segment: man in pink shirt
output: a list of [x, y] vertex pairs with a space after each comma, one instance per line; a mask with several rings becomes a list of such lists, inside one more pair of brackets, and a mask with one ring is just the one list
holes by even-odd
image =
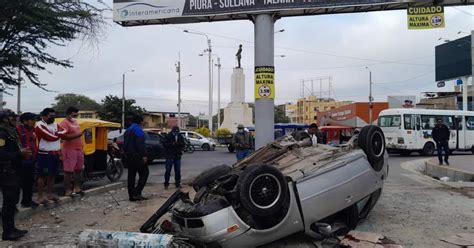
[[[69, 107], [66, 112], [66, 118], [58, 125], [64, 130], [64, 134], [61, 137], [63, 141], [61, 150], [64, 173], [64, 181], [65, 195], [70, 196], [82, 193], [81, 186], [81, 177], [84, 166], [84, 157], [82, 137], [83, 133], [76, 119], [78, 116], [79, 109], [73, 107]], [[73, 175], [74, 177], [74, 187], [72, 187], [71, 182]]]

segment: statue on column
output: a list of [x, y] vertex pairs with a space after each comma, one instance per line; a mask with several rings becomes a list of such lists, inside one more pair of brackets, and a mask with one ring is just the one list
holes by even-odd
[[238, 64], [239, 65], [235, 68], [241, 68], [241, 61], [242, 55], [241, 57], [242, 51], [242, 44], [240, 44], [239, 47], [238, 51], [236, 55], [237, 60]]

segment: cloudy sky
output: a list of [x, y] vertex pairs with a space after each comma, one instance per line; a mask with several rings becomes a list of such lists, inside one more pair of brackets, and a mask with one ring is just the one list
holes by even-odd
[[[386, 101], [387, 95], [420, 95], [420, 92], [438, 90], [434, 81], [434, 47], [442, 42], [437, 39], [457, 39], [474, 29], [474, 6], [445, 8], [446, 28], [434, 30], [407, 30], [406, 11], [396, 11], [283, 18], [276, 22], [275, 30], [285, 29], [285, 32], [275, 34], [275, 54], [287, 56], [283, 58], [275, 58], [276, 76], [276, 103], [283, 103], [296, 100], [301, 94], [301, 79], [332, 76], [332, 96], [339, 100], [367, 101], [368, 91], [368, 70], [364, 67], [369, 66], [373, 74], [375, 101]], [[126, 74], [126, 96], [137, 100], [138, 104], [150, 111], [177, 111], [177, 89], [175, 63], [181, 54], [182, 75], [193, 75], [182, 80], [183, 111], [194, 113], [208, 112], [208, 75], [207, 58], [198, 56], [207, 46], [205, 37], [184, 33], [184, 29], [206, 33], [211, 38], [214, 52], [221, 57], [222, 70], [221, 77], [222, 107], [230, 101], [230, 81], [232, 70], [236, 63], [234, 55], [239, 44], [243, 44], [243, 65], [246, 76], [246, 100], [253, 103], [253, 24], [249, 21], [239, 21], [162, 26], [122, 27], [109, 20], [110, 25], [106, 29], [106, 35], [97, 48], [90, 48], [79, 41], [72, 42], [65, 47], [50, 47], [50, 52], [60, 58], [73, 60], [74, 68], [68, 69], [48, 65], [50, 73], [40, 72], [40, 80], [48, 84], [47, 88], [56, 92], [84, 94], [98, 101], [108, 94], [121, 95], [122, 73], [132, 69], [136, 72]], [[22, 111], [38, 111], [52, 104], [57, 93], [45, 92], [28, 83], [22, 90]], [[14, 96], [6, 96], [7, 107], [16, 109], [16, 91]], [[451, 90], [453, 83], [448, 83], [444, 90]], [[215, 88], [214, 110], [217, 104], [217, 92]], [[319, 91], [319, 83], [315, 83], [315, 91]], [[112, 0], [106, 0], [107, 5], [112, 6]], [[217, 85], [217, 69], [214, 74]], [[323, 85], [323, 92], [329, 88]]]

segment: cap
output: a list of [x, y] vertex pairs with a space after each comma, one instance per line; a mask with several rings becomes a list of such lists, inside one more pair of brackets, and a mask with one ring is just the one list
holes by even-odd
[[238, 124], [237, 128], [240, 129], [244, 129], [245, 128], [243, 124]]

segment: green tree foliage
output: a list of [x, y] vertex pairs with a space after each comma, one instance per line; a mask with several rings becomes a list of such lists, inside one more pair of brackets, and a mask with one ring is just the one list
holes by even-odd
[[283, 107], [279, 106], [275, 106], [274, 111], [274, 122], [277, 123], [289, 123], [290, 121], [290, 120], [286, 115], [284, 107], [284, 104]]
[[217, 130], [217, 136], [220, 137], [225, 137], [233, 134], [231, 132], [229, 129], [225, 128], [221, 128]]
[[62, 113], [66, 112], [67, 108], [70, 107], [75, 107], [82, 111], [84, 110], [93, 111], [99, 111], [101, 107], [101, 105], [92, 99], [86, 96], [70, 93], [67, 94], [61, 94], [55, 97], [56, 104], [53, 104], [53, 107], [57, 112]]
[[210, 137], [210, 133], [209, 129], [205, 127], [200, 127], [202, 128], [194, 129], [194, 131], [206, 137]]
[[51, 64], [67, 68], [72, 66], [72, 61], [59, 59], [48, 52], [51, 45], [64, 46], [67, 42], [78, 38], [96, 43], [99, 36], [105, 24], [102, 14], [103, 10], [83, 1], [26, 0], [0, 0], [0, 80], [4, 86], [12, 86], [20, 84], [17, 77], [19, 68], [24, 76], [33, 84], [42, 88], [47, 84], [41, 83], [37, 73], [46, 70], [46, 65]]
[[[110, 121], [112, 122], [121, 123], [122, 109], [122, 99], [117, 96], [109, 95], [102, 100], [102, 107], [99, 112], [99, 117], [104, 120]], [[137, 102], [133, 99], [126, 99], [125, 104], [125, 116], [126, 120], [131, 120], [133, 117], [142, 115], [146, 110], [139, 106], [133, 105]]]

